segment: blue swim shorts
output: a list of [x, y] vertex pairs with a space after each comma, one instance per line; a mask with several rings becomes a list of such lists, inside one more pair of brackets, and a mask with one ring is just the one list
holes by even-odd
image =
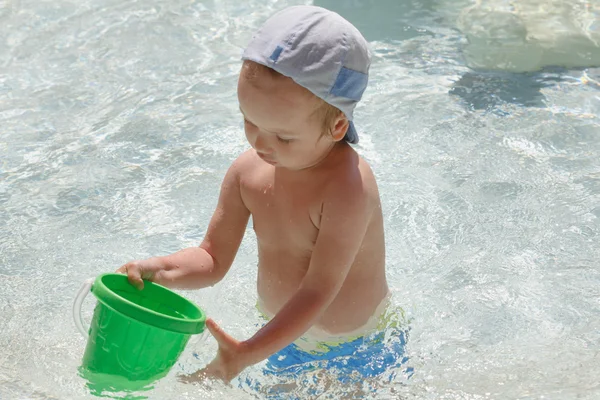
[[[260, 371], [247, 371], [240, 376], [238, 382], [240, 387], [261, 398], [283, 400], [314, 398], [347, 398], [359, 387], [366, 393], [376, 394], [382, 385], [410, 379], [414, 372], [412, 367], [408, 366], [409, 359], [406, 354], [405, 348], [408, 339], [409, 325], [401, 308], [392, 308], [385, 312], [374, 332], [337, 343], [329, 342], [314, 342], [307, 339], [301, 339], [268, 358]], [[324, 384], [323, 378], [330, 384]], [[264, 321], [268, 319], [263, 315]]]
[[[408, 361], [405, 352], [407, 333], [395, 327], [388, 330], [378, 332], [341, 343], [320, 343], [318, 351], [306, 351], [294, 343], [283, 349], [269, 358], [263, 370], [264, 375], [275, 375], [281, 377], [298, 377], [305, 373], [320, 369], [324, 369], [336, 375], [337, 379], [342, 383], [358, 382], [367, 378], [381, 377], [388, 371], [389, 375], [384, 377], [386, 381], [391, 381], [400, 367]], [[411, 369], [405, 372], [411, 373]]]

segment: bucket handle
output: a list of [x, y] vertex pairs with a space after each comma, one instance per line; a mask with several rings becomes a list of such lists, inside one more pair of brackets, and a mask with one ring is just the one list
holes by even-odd
[[88, 332], [84, 328], [84, 326], [81, 315], [81, 307], [84, 300], [88, 293], [89, 293], [94, 281], [94, 278], [88, 278], [83, 284], [76, 296], [73, 305], [72, 311], [74, 322], [77, 328], [84, 338], [88, 338]]

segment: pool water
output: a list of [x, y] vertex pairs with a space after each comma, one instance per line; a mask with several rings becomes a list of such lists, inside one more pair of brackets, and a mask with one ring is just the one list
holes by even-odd
[[[275, 11], [292, 4], [316, 4], [335, 10], [353, 22], [369, 40], [373, 53], [370, 84], [355, 114], [361, 140], [355, 149], [368, 160], [377, 175], [384, 209], [389, 280], [395, 306], [404, 308], [409, 324], [404, 363], [378, 382], [378, 393], [366, 393], [363, 398], [450, 399], [595, 399], [600, 397], [600, 51], [600, 6], [598, 0], [540, 1], [409, 0], [299, 1], [232, 1], [0, 0], [0, 399], [94, 399], [77, 370], [86, 344], [71, 320], [71, 303], [86, 278], [113, 271], [128, 260], [173, 252], [200, 242], [216, 203], [220, 182], [230, 162], [247, 147], [235, 93], [241, 52], [254, 30]], [[236, 338], [248, 338], [257, 328], [255, 239], [249, 229], [229, 276], [213, 288], [185, 293]], [[176, 367], [151, 390], [129, 396], [154, 399], [264, 398], [280, 384], [258, 365], [247, 369], [230, 387], [219, 383], [185, 384], [177, 376], [200, 369], [216, 352], [214, 340], [193, 339]], [[349, 398], [347, 388], [317, 373], [297, 378], [315, 381], [314, 386], [288, 389], [288, 395], [304, 398], [319, 392], [322, 398]], [[83, 319], [90, 320], [94, 301], [88, 296]]]

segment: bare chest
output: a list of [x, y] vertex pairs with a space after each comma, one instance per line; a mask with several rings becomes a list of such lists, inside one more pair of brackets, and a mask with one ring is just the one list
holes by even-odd
[[270, 249], [287, 252], [293, 254], [311, 251], [317, 237], [320, 223], [322, 201], [319, 188], [315, 185], [302, 182], [287, 182], [278, 180], [273, 176], [266, 175], [242, 182], [241, 193], [244, 202], [251, 212], [253, 227], [262, 251]]

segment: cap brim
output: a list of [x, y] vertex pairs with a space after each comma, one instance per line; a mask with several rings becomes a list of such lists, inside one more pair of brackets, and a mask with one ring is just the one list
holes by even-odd
[[357, 144], [359, 140], [357, 132], [353, 122], [351, 121], [350, 120], [348, 129], [344, 138], [346, 141], [352, 144]]

